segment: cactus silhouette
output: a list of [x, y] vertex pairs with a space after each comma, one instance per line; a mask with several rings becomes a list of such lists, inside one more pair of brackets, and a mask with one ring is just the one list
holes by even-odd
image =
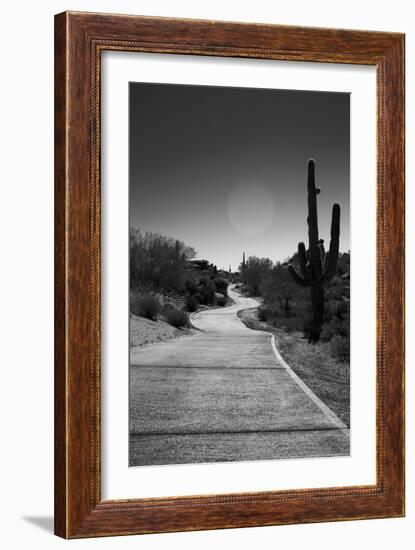
[[308, 194], [308, 229], [309, 247], [307, 251], [303, 242], [298, 243], [298, 253], [300, 272], [299, 274], [292, 264], [287, 267], [294, 281], [301, 286], [310, 288], [312, 309], [312, 317], [310, 329], [310, 341], [319, 341], [321, 329], [324, 319], [324, 284], [330, 281], [336, 273], [339, 249], [340, 221], [340, 207], [338, 203], [333, 204], [331, 227], [331, 236], [329, 252], [325, 252], [323, 239], [319, 239], [317, 205], [317, 196], [321, 191], [315, 184], [315, 160], [309, 159], [308, 164], [307, 190]]

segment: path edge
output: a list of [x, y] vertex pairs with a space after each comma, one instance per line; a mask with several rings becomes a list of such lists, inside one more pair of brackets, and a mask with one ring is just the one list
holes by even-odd
[[275, 335], [271, 334], [271, 343], [272, 349], [277, 360], [287, 372], [289, 375], [331, 422], [346, 435], [349, 437], [350, 430], [347, 426], [322, 400], [305, 384], [285, 361], [282, 357], [277, 347]]

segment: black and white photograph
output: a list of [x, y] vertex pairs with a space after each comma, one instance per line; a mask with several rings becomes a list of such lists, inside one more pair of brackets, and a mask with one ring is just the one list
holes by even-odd
[[129, 452], [129, 467], [141, 466], [350, 456], [350, 93], [129, 82], [129, 337]]

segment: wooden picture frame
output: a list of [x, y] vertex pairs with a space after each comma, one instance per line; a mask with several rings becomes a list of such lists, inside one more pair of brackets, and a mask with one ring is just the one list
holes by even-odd
[[[55, 17], [55, 534], [65, 538], [152, 533], [404, 516], [404, 34], [159, 18], [119, 15], [65, 12]], [[371, 486], [340, 487], [219, 495], [106, 501], [101, 500], [100, 269], [100, 62], [103, 50], [165, 53], [372, 65], [376, 67], [377, 79], [377, 375], [376, 485]]]

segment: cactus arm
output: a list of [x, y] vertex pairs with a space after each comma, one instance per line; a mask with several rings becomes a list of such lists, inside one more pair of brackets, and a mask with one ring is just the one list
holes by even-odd
[[322, 279], [324, 279], [324, 275], [326, 267], [326, 264], [328, 260], [328, 255], [325, 250], [324, 244], [322, 240], [320, 240], [320, 245], [319, 243], [321, 261], [322, 269]]
[[310, 275], [310, 272], [304, 243], [300, 242], [298, 245], [298, 253], [300, 269], [304, 279], [308, 279]]
[[324, 273], [323, 277], [325, 282], [329, 282], [334, 276], [336, 272], [339, 250], [340, 219], [340, 208], [339, 204], [335, 203], [332, 210], [331, 236], [329, 252], [326, 259]]
[[307, 287], [310, 285], [310, 281], [305, 279], [299, 274], [298, 274], [293, 265], [289, 264], [288, 267], [289, 272], [294, 281], [295, 282], [299, 285], [303, 287]]

